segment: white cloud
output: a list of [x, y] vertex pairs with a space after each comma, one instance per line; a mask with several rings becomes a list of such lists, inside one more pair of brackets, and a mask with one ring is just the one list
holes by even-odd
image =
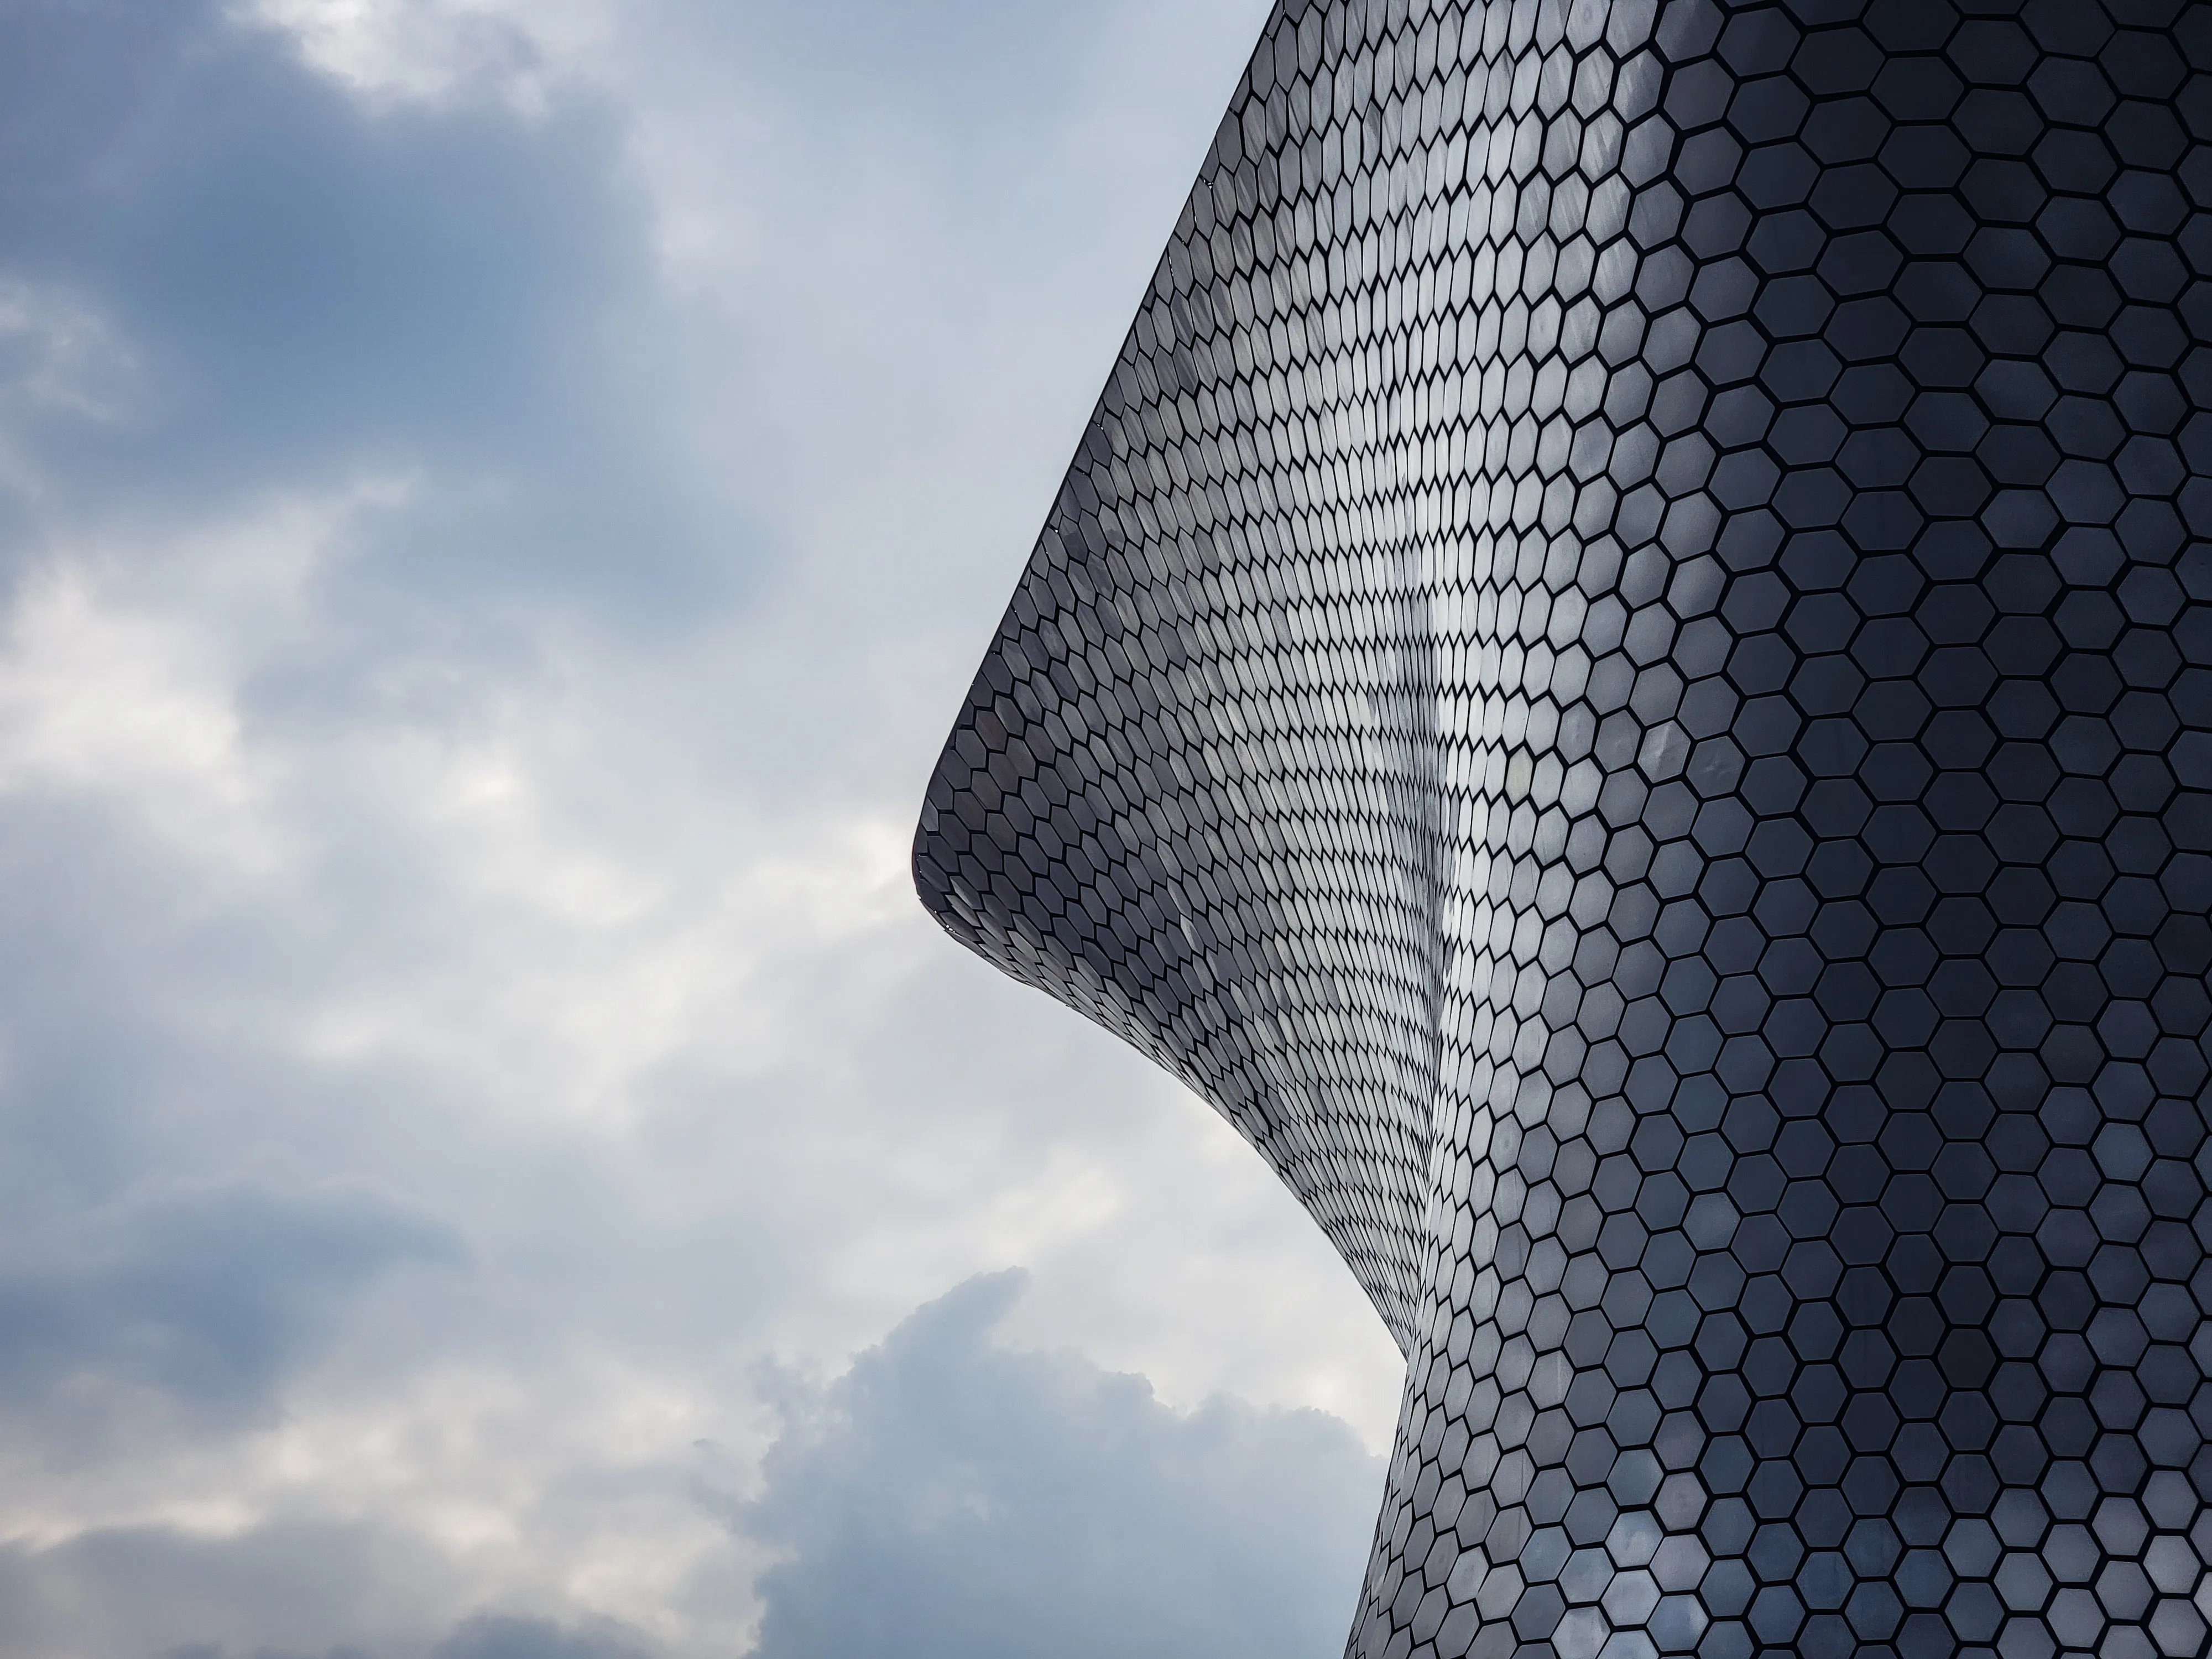
[[210, 525], [173, 526], [155, 548], [134, 544], [143, 530], [46, 540], [16, 589], [0, 630], [0, 796], [91, 802], [185, 861], [197, 881], [273, 880], [298, 853], [274, 797], [280, 782], [245, 740], [239, 703], [240, 682], [259, 651], [307, 626], [305, 586], [341, 556], [361, 518], [404, 501], [404, 483], [376, 479], [330, 495], [277, 495]]
[[534, 0], [526, 7], [490, 0], [239, 0], [230, 15], [243, 24], [272, 29], [289, 38], [305, 63], [343, 84], [374, 106], [489, 96], [523, 113], [543, 112], [562, 60], [583, 57], [605, 44], [609, 30], [605, 8], [592, 0]]

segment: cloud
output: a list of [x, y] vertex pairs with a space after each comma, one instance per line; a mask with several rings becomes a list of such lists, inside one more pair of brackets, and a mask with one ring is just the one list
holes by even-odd
[[437, 1646], [432, 1659], [648, 1659], [649, 1649], [634, 1633], [610, 1626], [568, 1628], [547, 1620], [479, 1614], [467, 1620]]
[[[834, 1382], [817, 1387], [785, 1372], [770, 1382], [786, 1419], [750, 1498], [695, 1480], [691, 1498], [776, 1560], [758, 1579], [757, 1641], [748, 1646], [736, 1625], [711, 1649], [587, 1611], [552, 1617], [485, 1610], [466, 1565], [413, 1531], [376, 1520], [278, 1516], [230, 1531], [149, 1524], [96, 1528], [48, 1546], [0, 1545], [0, 1649], [15, 1659], [653, 1659], [707, 1650], [775, 1659], [1289, 1659], [1334, 1653], [1352, 1597], [1382, 1467], [1342, 1421], [1316, 1411], [1270, 1409], [1219, 1395], [1186, 1413], [1162, 1405], [1142, 1376], [1107, 1372], [1079, 1356], [1002, 1346], [991, 1333], [1023, 1291], [1026, 1275], [1007, 1271], [974, 1278], [909, 1316]], [[730, 1562], [706, 1561], [657, 1608], [662, 1625], [687, 1605], [728, 1595]]]
[[[1234, 1133], [1135, 1056], [948, 947], [909, 898], [903, 854], [922, 779], [1267, 0], [973, 0], [932, 9], [869, 0], [26, 0], [0, 6], [0, 1653], [138, 1659], [194, 1643], [228, 1659], [624, 1644], [675, 1659], [730, 1659], [752, 1640], [762, 1565], [784, 1644], [844, 1634], [830, 1569], [882, 1571], [943, 1628], [1191, 1644], [1216, 1603], [1319, 1652], [1339, 1639], [1379, 1479], [1341, 1424], [1208, 1397], [1316, 1404], [1387, 1435], [1398, 1360], [1338, 1261]], [[759, 1485], [780, 1423], [755, 1386], [763, 1352], [830, 1373], [945, 1284], [1012, 1261], [1036, 1276], [995, 1346], [986, 1310], [910, 1328], [829, 1394], [789, 1390], [779, 1477]], [[692, 1491], [703, 1439], [764, 1507], [733, 1532]], [[910, 1505], [896, 1529], [871, 1520], [861, 1442]], [[927, 1520], [946, 1468], [990, 1497], [987, 1512]], [[1006, 1403], [1006, 1454], [958, 1409], [970, 1385]], [[1017, 1532], [1012, 1516], [1085, 1542], [1074, 1567]], [[1004, 1548], [1038, 1586], [954, 1556]], [[1301, 1517], [1276, 1566], [1245, 1545]]]
[[376, 1524], [292, 1519], [227, 1534], [203, 1534], [166, 1525], [100, 1528], [45, 1549], [0, 1544], [0, 1650], [13, 1659], [661, 1659], [665, 1650], [646, 1633], [615, 1620], [586, 1615], [569, 1621], [470, 1610], [465, 1577], [420, 1540]]
[[0, 11], [0, 345], [17, 389], [0, 400], [21, 465], [36, 467], [43, 513], [216, 504], [240, 489], [341, 483], [368, 469], [426, 469], [437, 485], [395, 520], [373, 568], [416, 596], [483, 591], [585, 593], [603, 611], [684, 615], [744, 563], [725, 526], [711, 536], [647, 400], [623, 386], [627, 367], [655, 353], [654, 278], [647, 202], [624, 169], [623, 119], [610, 104], [568, 83], [532, 112], [494, 100], [367, 104], [302, 60], [274, 30], [243, 26], [210, 0], [149, 8], [118, 0], [31, 0]]
[[757, 1659], [1030, 1659], [1320, 1656], [1334, 1651], [1352, 1601], [1382, 1469], [1344, 1423], [1314, 1411], [1263, 1410], [1219, 1396], [1186, 1415], [1160, 1404], [1142, 1376], [1107, 1373], [1080, 1358], [996, 1346], [988, 1334], [1021, 1294], [1024, 1275], [1010, 1272], [974, 1278], [915, 1313], [825, 1390], [796, 1393], [790, 1426], [764, 1462], [765, 1491], [732, 1512], [737, 1526], [786, 1553], [759, 1581], [765, 1607]]
[[288, 1193], [235, 1181], [213, 1185], [154, 1186], [76, 1218], [63, 1233], [0, 1257], [0, 1408], [24, 1409], [80, 1384], [119, 1382], [149, 1389], [217, 1418], [265, 1409], [283, 1375], [338, 1321], [349, 1292], [406, 1261], [453, 1264], [463, 1253], [451, 1230], [369, 1191], [331, 1184]]
[[418, 1542], [368, 1524], [295, 1522], [252, 1528], [234, 1535], [198, 1536], [168, 1526], [103, 1528], [46, 1548], [0, 1545], [0, 1650], [15, 1659], [339, 1659], [342, 1653], [413, 1659], [428, 1645], [427, 1633], [447, 1626], [455, 1591], [452, 1570]]

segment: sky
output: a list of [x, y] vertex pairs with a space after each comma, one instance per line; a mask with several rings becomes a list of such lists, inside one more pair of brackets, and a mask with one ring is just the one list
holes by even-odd
[[10, 0], [0, 8], [0, 1654], [9, 1659], [901, 1659], [1334, 1655], [1352, 1610], [1401, 1378], [1396, 1353], [1344, 1267], [1272, 1175], [1204, 1105], [1100, 1032], [960, 952], [920, 911], [905, 864], [922, 787], [1267, 8], [1243, 0]]

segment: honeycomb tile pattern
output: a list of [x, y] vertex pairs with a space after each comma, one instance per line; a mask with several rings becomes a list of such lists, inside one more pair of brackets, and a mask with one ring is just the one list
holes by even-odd
[[2207, 1204], [2212, 778], [2212, 4], [2146, 0], [1283, 0], [1269, 20], [927, 791], [914, 860], [923, 901], [961, 943], [1127, 1038], [1214, 1103], [1282, 1176], [1344, 1255], [1409, 1360], [1397, 1445], [1349, 1652], [1361, 1659], [2204, 1655], [2212, 1604], [2212, 1206]]

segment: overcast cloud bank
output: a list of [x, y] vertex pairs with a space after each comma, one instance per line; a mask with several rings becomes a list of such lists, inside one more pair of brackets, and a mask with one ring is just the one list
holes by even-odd
[[[1376, 1488], [1395, 1401], [1395, 1356], [1339, 1262], [1234, 1136], [1165, 1079], [938, 938], [908, 893], [903, 854], [924, 775], [1265, 6], [1256, 0], [817, 6], [578, 0], [25, 0], [0, 19], [0, 1653], [113, 1659], [568, 1659], [865, 1650], [882, 1607], [838, 1603], [826, 1575], [866, 1569], [950, 1640], [1049, 1629], [1059, 1652], [1238, 1651], [1227, 1630], [1334, 1643]], [[930, 1518], [949, 1480], [980, 1504]]]

